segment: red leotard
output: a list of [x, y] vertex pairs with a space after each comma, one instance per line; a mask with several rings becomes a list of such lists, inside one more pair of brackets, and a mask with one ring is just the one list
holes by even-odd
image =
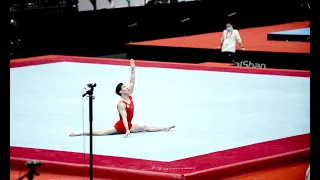
[[[121, 101], [118, 103], [122, 102], [126, 104], [126, 110], [128, 126], [129, 130], [131, 129], [132, 125], [131, 121], [132, 121], [134, 113], [134, 104], [131, 96], [129, 96], [130, 102], [129, 104], [123, 100], [119, 100]], [[119, 114], [119, 118], [120, 118], [118, 122], [114, 125], [114, 128], [119, 132], [117, 133], [125, 134], [126, 132], [125, 126], [124, 126], [122, 118], [120, 112]]]

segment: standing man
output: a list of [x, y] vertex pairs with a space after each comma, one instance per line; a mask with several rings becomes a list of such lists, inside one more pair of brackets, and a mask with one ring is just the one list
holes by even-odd
[[[158, 127], [151, 126], [132, 124], [132, 122], [134, 114], [134, 105], [132, 96], [135, 83], [135, 64], [133, 59], [132, 58], [130, 62], [131, 66], [131, 71], [130, 82], [129, 86], [126, 86], [122, 83], [120, 83], [116, 86], [115, 93], [121, 97], [117, 106], [118, 113], [119, 115], [119, 119], [118, 121], [113, 127], [98, 131], [94, 131], [91, 133], [95, 136], [102, 136], [116, 134], [124, 134], [124, 137], [128, 137], [131, 133], [131, 132], [135, 133], [136, 132], [151, 132], [164, 131], [168, 131], [176, 126]], [[88, 132], [74, 132], [69, 135], [71, 136], [75, 136], [90, 135], [90, 133]]]
[[226, 29], [223, 31], [221, 39], [221, 45], [220, 47], [223, 54], [224, 59], [228, 62], [230, 62], [232, 59], [232, 55], [235, 53], [236, 49], [236, 42], [238, 42], [241, 48], [241, 50], [245, 50], [238, 30], [234, 29], [233, 30], [233, 26], [231, 23], [227, 23], [226, 25]]

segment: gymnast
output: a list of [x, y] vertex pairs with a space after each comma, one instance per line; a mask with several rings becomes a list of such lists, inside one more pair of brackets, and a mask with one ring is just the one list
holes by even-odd
[[[104, 129], [106, 130], [94, 131], [93, 130], [92, 135], [97, 136], [101, 136], [117, 134], [124, 134], [124, 137], [127, 137], [131, 135], [131, 131], [132, 133], [139, 132], [151, 132], [164, 131], [168, 131], [173, 128], [175, 128], [175, 126], [162, 127], [155, 127], [143, 125], [132, 124], [132, 120], [134, 115], [134, 105], [132, 97], [135, 81], [135, 64], [133, 59], [130, 60], [131, 68], [131, 72], [130, 83], [129, 87], [128, 87], [122, 84], [124, 83], [120, 83], [116, 86], [115, 93], [120, 96], [121, 96], [121, 99], [118, 104], [117, 107], [119, 115], [119, 120], [112, 128]], [[90, 135], [90, 133], [88, 132], [74, 132], [69, 135], [70, 136], [75, 136]]]

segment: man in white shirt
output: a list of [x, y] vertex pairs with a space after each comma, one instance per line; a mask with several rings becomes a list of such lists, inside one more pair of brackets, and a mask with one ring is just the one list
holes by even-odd
[[241, 48], [241, 50], [245, 50], [238, 30], [234, 29], [231, 23], [227, 23], [226, 25], [226, 29], [223, 31], [221, 39], [221, 52], [223, 52], [225, 58], [230, 59], [233, 53], [234, 54], [236, 50], [236, 42], [238, 42]]

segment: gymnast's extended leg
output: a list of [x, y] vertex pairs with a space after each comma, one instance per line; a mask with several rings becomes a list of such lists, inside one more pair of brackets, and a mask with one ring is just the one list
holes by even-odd
[[[92, 135], [95, 136], [104, 136], [109, 135], [116, 134], [118, 133], [114, 127], [110, 128], [104, 130], [96, 131], [92, 131]], [[90, 134], [90, 132], [74, 132], [69, 135], [70, 136], [85, 136], [85, 135], [89, 136]]]
[[134, 133], [137, 132], [152, 132], [165, 131], [169, 131], [173, 128], [175, 128], [175, 126], [161, 127], [149, 126], [143, 125], [139, 125], [133, 124], [131, 130], [129, 131]]

